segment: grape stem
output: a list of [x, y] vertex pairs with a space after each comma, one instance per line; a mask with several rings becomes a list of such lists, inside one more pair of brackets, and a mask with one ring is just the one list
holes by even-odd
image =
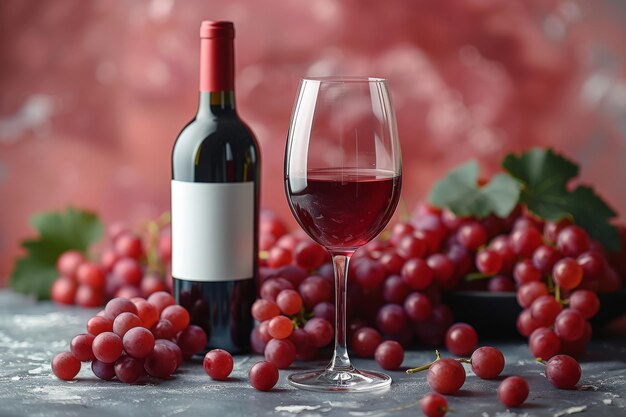
[[536, 357], [536, 362], [540, 363], [544, 365], [546, 365], [546, 363], [542, 358], [538, 357], [537, 359]]
[[436, 350], [435, 351], [436, 359], [433, 361], [427, 364], [423, 365], [419, 367], [406, 370], [406, 374], [412, 374], [423, 371], [428, 369], [436, 362], [441, 359], [440, 351]]

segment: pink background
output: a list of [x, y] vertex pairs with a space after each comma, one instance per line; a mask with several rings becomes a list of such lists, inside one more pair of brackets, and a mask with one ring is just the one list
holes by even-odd
[[121, 219], [132, 224], [169, 209], [170, 150], [178, 131], [195, 113], [198, 79], [198, 30], [201, 19], [234, 20], [236, 27], [237, 99], [240, 113], [256, 132], [263, 151], [263, 203], [291, 222], [282, 189], [283, 150], [291, 109], [301, 75], [373, 75], [389, 78], [398, 119], [405, 164], [403, 198], [409, 207], [425, 197], [434, 180], [450, 168], [473, 156], [482, 162], [485, 175], [493, 172], [504, 153], [537, 145], [550, 145], [583, 163], [582, 180], [593, 184], [618, 212], [626, 212], [626, 67], [626, 12], [621, 1], [477, 0], [416, 1], [328, 0], [191, 1], [155, 0], [110, 1], [106, 0], [3, 0], [0, 6], [0, 281], [8, 276], [14, 257], [19, 254], [18, 240], [33, 234], [27, 222], [32, 213], [73, 205], [97, 210], [108, 223]]

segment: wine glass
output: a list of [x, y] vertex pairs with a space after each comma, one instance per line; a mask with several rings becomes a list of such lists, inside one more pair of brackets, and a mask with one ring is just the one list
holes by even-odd
[[319, 391], [368, 391], [389, 386], [392, 378], [380, 372], [357, 370], [351, 363], [346, 346], [346, 292], [348, 265], [351, 257], [356, 250], [374, 238], [383, 230], [396, 208], [401, 188], [401, 154], [395, 118], [386, 79], [359, 77], [305, 78], [301, 81], [291, 120], [285, 158], [285, 189], [291, 211], [302, 228], [312, 239], [327, 249], [332, 257], [335, 275], [335, 342], [333, 358], [325, 369], [295, 373], [289, 376], [289, 383], [300, 388]]

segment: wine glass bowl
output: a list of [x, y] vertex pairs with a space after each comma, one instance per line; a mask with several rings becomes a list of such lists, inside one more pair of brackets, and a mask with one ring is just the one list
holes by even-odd
[[301, 81], [291, 120], [285, 157], [285, 190], [292, 213], [303, 230], [315, 241], [326, 248], [332, 256], [335, 272], [335, 293], [336, 311], [334, 356], [326, 369], [292, 374], [289, 378], [289, 383], [304, 389], [323, 391], [367, 391], [389, 386], [392, 378], [382, 373], [356, 370], [350, 362], [346, 344], [346, 296], [347, 270], [350, 258], [357, 249], [372, 240], [384, 229], [396, 208], [401, 188], [401, 155], [395, 119], [386, 80], [378, 78], [352, 77], [323, 77], [319, 78], [306, 78]]

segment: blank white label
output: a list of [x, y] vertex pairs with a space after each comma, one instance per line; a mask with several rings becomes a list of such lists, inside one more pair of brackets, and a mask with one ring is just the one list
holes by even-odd
[[230, 183], [196, 183], [172, 180], [171, 185], [172, 257], [172, 277], [193, 281], [230, 281], [251, 278], [253, 274], [254, 228], [254, 182]]

